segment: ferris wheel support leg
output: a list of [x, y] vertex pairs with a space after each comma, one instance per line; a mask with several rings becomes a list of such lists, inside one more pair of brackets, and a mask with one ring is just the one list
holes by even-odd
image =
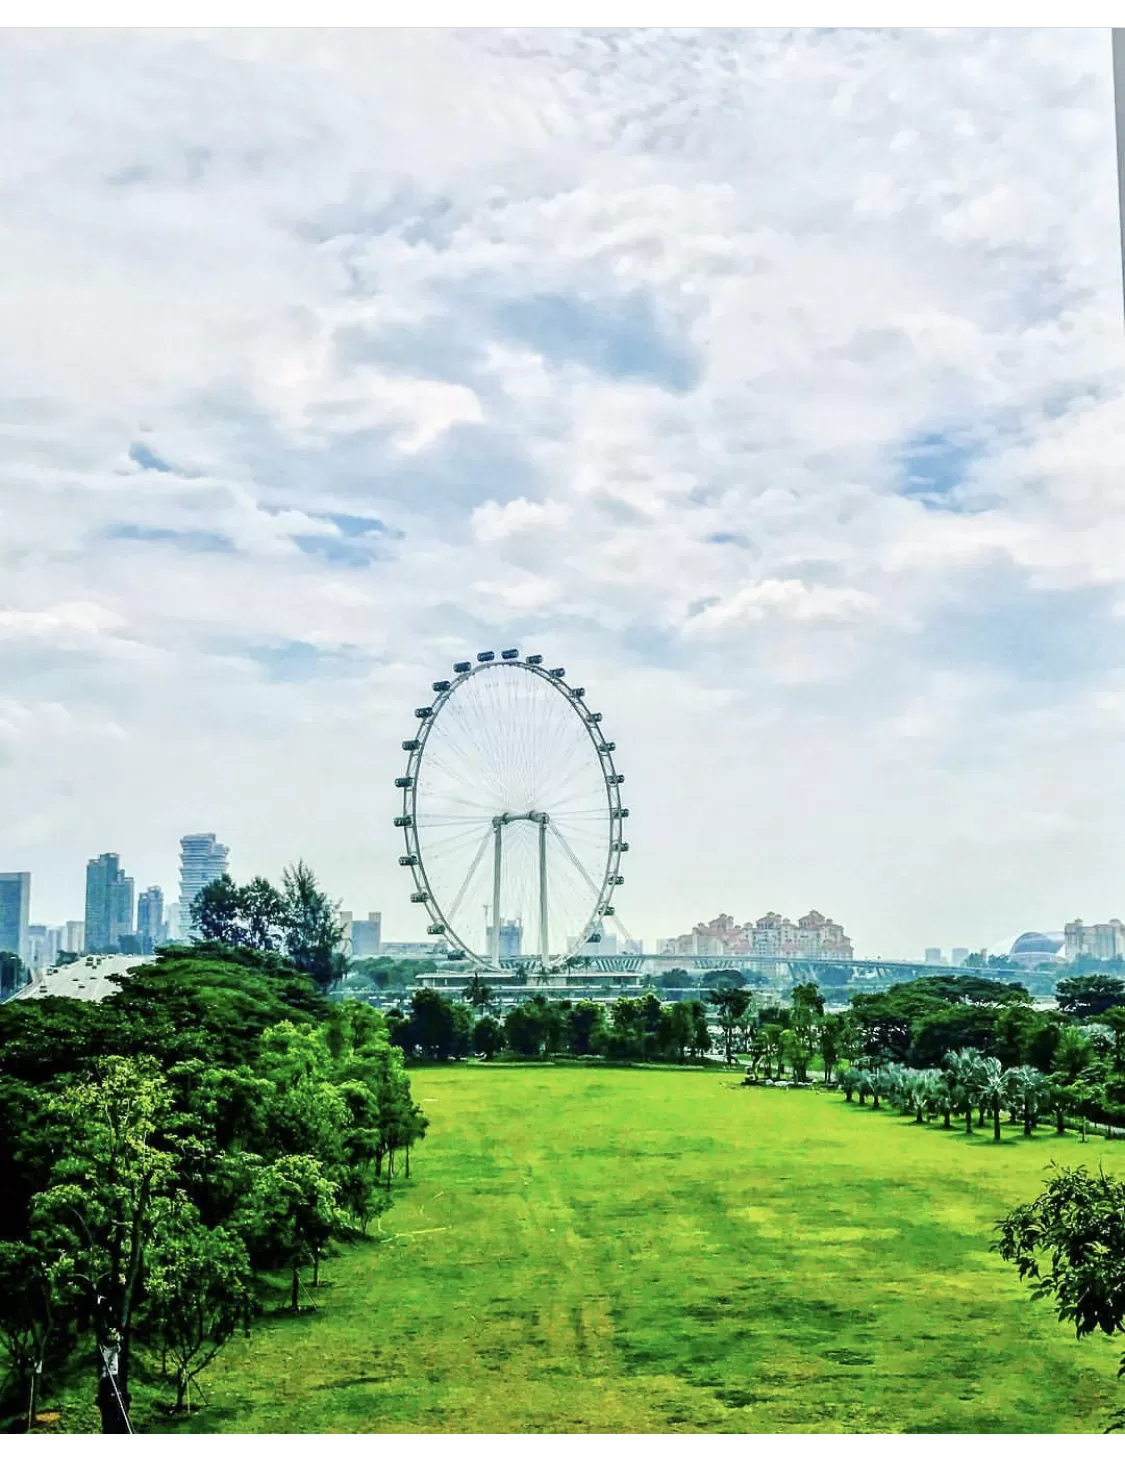
[[549, 965], [549, 941], [547, 879], [547, 856], [546, 841], [548, 818], [545, 813], [539, 821], [539, 904], [540, 918], [539, 933], [540, 955], [544, 969]]
[[494, 852], [492, 914], [492, 961], [494, 968], [500, 969], [500, 950], [501, 946], [500, 931], [501, 864], [502, 850], [502, 821], [498, 818], [494, 823]]

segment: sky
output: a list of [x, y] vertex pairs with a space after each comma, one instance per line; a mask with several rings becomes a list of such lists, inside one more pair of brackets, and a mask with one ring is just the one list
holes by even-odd
[[387, 937], [425, 933], [397, 859], [399, 743], [456, 658], [513, 645], [565, 666], [618, 745], [632, 847], [616, 903], [631, 933], [651, 943], [713, 916], [820, 911], [844, 923], [860, 955], [906, 956], [1124, 914], [1125, 370], [1108, 31], [707, 31], [8, 32], [0, 45], [0, 712], [0, 869], [31, 870], [33, 920], [80, 918], [87, 858], [114, 849], [137, 882], [175, 892], [179, 836], [215, 830], [240, 880], [304, 857], [348, 910], [382, 910]]

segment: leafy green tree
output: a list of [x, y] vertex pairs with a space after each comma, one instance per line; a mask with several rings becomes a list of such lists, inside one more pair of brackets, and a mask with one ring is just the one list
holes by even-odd
[[145, 1279], [147, 1298], [145, 1329], [166, 1365], [170, 1357], [176, 1389], [175, 1411], [183, 1411], [187, 1403], [191, 1384], [219, 1353], [243, 1321], [251, 1285], [251, 1271], [245, 1243], [227, 1227], [206, 1228], [194, 1206], [180, 1198], [171, 1201], [163, 1216], [160, 1238], [147, 1265]]
[[1053, 1071], [1060, 1073], [1067, 1081], [1073, 1083], [1089, 1065], [1093, 1059], [1093, 1051], [1090, 1045], [1090, 1041], [1084, 1030], [1076, 1027], [1065, 1027], [1061, 1030], [1056, 1046], [1052, 1065]]
[[738, 986], [723, 987], [718, 985], [709, 991], [708, 1000], [716, 1010], [718, 1022], [722, 1033], [725, 1060], [729, 1064], [733, 1062], [733, 1051], [735, 1038], [743, 1024], [751, 1005], [751, 994]]
[[337, 1201], [338, 1185], [328, 1178], [320, 1161], [306, 1154], [286, 1155], [259, 1169], [250, 1188], [242, 1228], [251, 1247], [291, 1272], [290, 1309], [295, 1315], [299, 1310], [300, 1270], [310, 1263], [317, 1267], [326, 1242], [343, 1227], [343, 1213]]
[[[419, 1048], [431, 1059], [444, 1061], [455, 1055], [455, 1049], [464, 1029], [455, 1021], [454, 1003], [432, 988], [421, 988], [413, 993], [410, 1000], [410, 1032], [412, 1045]], [[462, 1002], [463, 1011], [468, 1010]]]
[[463, 991], [462, 996], [472, 1007], [475, 1012], [479, 1014], [487, 1010], [492, 1004], [494, 1000], [494, 993], [492, 988], [480, 977], [479, 973], [474, 973], [472, 980]]
[[589, 1000], [581, 1000], [574, 1004], [567, 1013], [567, 1034], [569, 1052], [575, 1056], [588, 1056], [598, 1051], [604, 1043], [607, 1033], [604, 1006]]
[[486, 1014], [476, 1021], [473, 1031], [473, 1050], [482, 1056], [489, 1061], [504, 1049], [504, 1036], [502, 1026], [492, 1017]]
[[322, 988], [326, 989], [339, 980], [346, 970], [336, 956], [344, 935], [339, 916], [339, 909], [319, 887], [314, 872], [301, 860], [295, 865], [287, 868], [283, 873], [285, 948], [287, 955]]
[[43, 1249], [21, 1240], [0, 1242], [0, 1336], [0, 1349], [9, 1380], [15, 1387], [16, 1399], [27, 1416], [27, 1430], [32, 1430], [36, 1416], [38, 1391], [51, 1340], [60, 1324], [62, 1302], [58, 1288], [58, 1272], [44, 1256]]
[[1118, 977], [1095, 974], [1059, 979], [1056, 988], [1056, 1001], [1059, 1009], [1065, 1016], [1080, 1020], [1101, 1017], [1112, 1008], [1125, 1006], [1125, 981]]
[[174, 1173], [174, 1160], [169, 1148], [171, 1099], [167, 1085], [154, 1059], [111, 1057], [98, 1061], [91, 1075], [50, 1097], [46, 1114], [64, 1154], [54, 1167], [48, 1187], [33, 1200], [33, 1232], [44, 1248], [53, 1250], [52, 1279], [71, 1288], [92, 1325], [99, 1354], [98, 1401], [104, 1432], [128, 1432], [131, 1340], [145, 1264], [159, 1235], [161, 1208]]
[[5, 997], [13, 993], [27, 982], [27, 973], [19, 957], [14, 953], [6, 951], [0, 951], [0, 997]]
[[510, 1050], [523, 1057], [539, 1057], [543, 1049], [545, 1031], [540, 1010], [533, 1000], [517, 1004], [507, 1013], [504, 1025], [505, 1040]]
[[194, 930], [193, 940], [205, 943], [218, 943], [229, 946], [243, 945], [243, 929], [241, 923], [241, 902], [239, 889], [229, 874], [224, 874], [203, 887], [191, 903], [191, 913]]
[[[1014, 1209], [998, 1225], [999, 1238], [996, 1246], [1003, 1259], [1015, 1265], [1021, 1280], [1029, 1281], [1033, 1299], [1049, 1298], [1054, 1302], [1060, 1321], [1071, 1322], [1079, 1339], [1099, 1329], [1109, 1336], [1125, 1331], [1125, 1184], [1102, 1171], [1095, 1175], [1083, 1168], [1055, 1170], [1039, 1197]], [[1118, 1373], [1125, 1374], [1125, 1360]]]
[[712, 1049], [712, 1040], [705, 1006], [699, 1000], [693, 1000], [688, 1004], [691, 1009], [693, 1030], [692, 1034], [691, 1049], [693, 1055], [701, 1058], [706, 1056]]
[[824, 1017], [819, 1024], [817, 1031], [818, 1048], [823, 1062], [823, 1079], [826, 1085], [830, 1083], [840, 1055], [840, 1033], [839, 1018], [835, 1016]]
[[284, 935], [286, 904], [280, 892], [265, 877], [257, 876], [238, 891], [239, 913], [242, 926], [243, 944], [262, 952], [269, 953], [278, 951]]
[[694, 1038], [694, 1022], [693, 1005], [699, 1005], [684, 1001], [677, 1001], [664, 1007], [665, 1041], [674, 1054], [677, 1061], [683, 1062]]

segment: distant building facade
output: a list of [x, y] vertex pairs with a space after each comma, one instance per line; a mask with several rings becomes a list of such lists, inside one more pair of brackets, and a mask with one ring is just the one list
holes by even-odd
[[1085, 924], [1079, 918], [1066, 924], [1063, 931], [1065, 957], [1069, 962], [1084, 954], [1102, 960], [1112, 960], [1125, 958], [1125, 927], [1121, 920], [1115, 918], [1105, 923]]
[[369, 912], [365, 921], [353, 920], [351, 928], [351, 954], [354, 959], [374, 958], [382, 954], [381, 919], [381, 912]]
[[924, 963], [931, 965], [945, 965], [946, 963], [941, 948], [937, 947], [926, 947], [924, 953]]
[[0, 952], [8, 952], [17, 956], [26, 966], [28, 950], [27, 944], [30, 906], [30, 872], [0, 872]]
[[151, 886], [138, 896], [136, 933], [142, 954], [147, 954], [166, 941], [167, 930], [165, 922], [164, 901], [163, 890], [158, 886]]
[[187, 940], [196, 933], [191, 909], [196, 896], [208, 885], [229, 872], [229, 848], [218, 842], [213, 832], [183, 836], [180, 843], [181, 847], [177, 939]]
[[692, 956], [750, 955], [807, 960], [850, 960], [855, 957], [852, 944], [841, 926], [814, 909], [795, 922], [772, 911], [754, 921], [739, 925], [731, 916], [724, 913], [707, 923], [700, 923], [690, 933], [658, 943], [658, 951], [666, 954]]
[[112, 952], [118, 950], [123, 937], [133, 936], [134, 930], [134, 883], [132, 877], [124, 876], [117, 853], [106, 853], [88, 862], [86, 879], [85, 950], [93, 952]]
[[952, 967], [963, 967], [970, 953], [969, 948], [965, 947], [953, 947], [950, 954], [950, 963]]

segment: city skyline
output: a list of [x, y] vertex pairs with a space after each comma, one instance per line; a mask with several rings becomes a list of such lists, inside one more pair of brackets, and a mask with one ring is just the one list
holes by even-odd
[[834, 30], [798, 32], [385, 32], [315, 39], [276, 32], [12, 34], [0, 62], [0, 120], [22, 145], [0, 163], [7, 205], [0, 264], [21, 286], [6, 293], [0, 629], [0, 861], [33, 873], [37, 922], [79, 915], [81, 866], [103, 845], [117, 846], [139, 885], [177, 886], [174, 846], [191, 824], [219, 824], [241, 879], [305, 859], [344, 906], [380, 906], [395, 939], [425, 936], [396, 867], [394, 761], [429, 685], [464, 654], [511, 645], [543, 653], [596, 695], [627, 780], [634, 845], [619, 906], [630, 931], [651, 944], [726, 906], [830, 905], [862, 952], [912, 957], [931, 945], [979, 945], [1116, 903], [1124, 722], [1125, 514], [1115, 467], [1125, 412], [1111, 51], [1103, 31]]

